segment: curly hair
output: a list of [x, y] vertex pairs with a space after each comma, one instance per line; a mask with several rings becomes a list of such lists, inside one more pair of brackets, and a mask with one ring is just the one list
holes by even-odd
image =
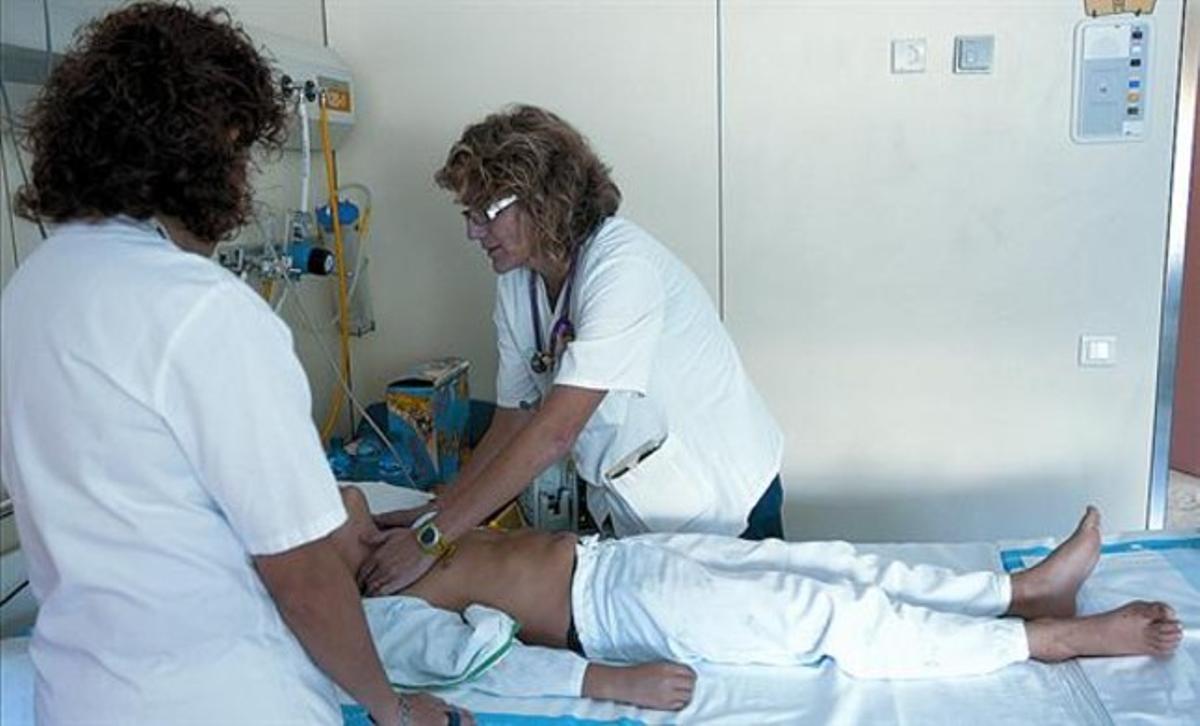
[[191, 233], [207, 243], [227, 239], [249, 219], [253, 197], [246, 173], [250, 147], [257, 143], [277, 152], [286, 136], [286, 104], [270, 68], [249, 37], [222, 7], [198, 11], [187, 4], [139, 2], [88, 23], [79, 33], [67, 55], [53, 71], [23, 122], [23, 144], [33, 157], [32, 180], [17, 192], [15, 207], [24, 218], [56, 221], [100, 218], [123, 214], [142, 220], [159, 213], [177, 218]]
[[473, 209], [482, 209], [503, 196], [516, 195], [538, 232], [538, 243], [543, 251], [558, 259], [565, 259], [599, 222], [616, 212], [621, 202], [620, 190], [610, 177], [610, 170], [591, 149], [585, 137], [555, 114], [535, 106], [515, 105], [466, 128], [461, 137], [452, 147], [444, 165], [433, 177], [439, 186], [456, 194], [456, 202]]

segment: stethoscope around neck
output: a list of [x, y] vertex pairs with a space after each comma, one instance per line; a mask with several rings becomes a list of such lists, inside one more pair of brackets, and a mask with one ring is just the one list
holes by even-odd
[[575, 336], [575, 328], [570, 319], [571, 302], [578, 260], [581, 251], [595, 235], [595, 230], [585, 240], [574, 247], [568, 267], [560, 314], [552, 326], [548, 340], [544, 342], [537, 295], [537, 273], [530, 268], [529, 273], [529, 291], [536, 350], [532, 353], [529, 363], [531, 370], [540, 376], [556, 368], [560, 356]]

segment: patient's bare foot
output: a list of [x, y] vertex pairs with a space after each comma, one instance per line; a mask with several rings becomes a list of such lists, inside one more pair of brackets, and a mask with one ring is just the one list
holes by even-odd
[[658, 662], [626, 667], [611, 666], [589, 663], [584, 678], [583, 695], [590, 698], [618, 701], [652, 709], [681, 711], [691, 701], [696, 675], [692, 669], [684, 665], [667, 662]]
[[1161, 602], [1134, 601], [1110, 612], [1081, 618], [1035, 620], [1025, 624], [1032, 659], [1055, 662], [1079, 656], [1164, 655], [1173, 652], [1182, 638], [1183, 630], [1172, 608]]
[[1048, 617], [1065, 618], [1076, 614], [1076, 596], [1082, 584], [1094, 569], [1100, 554], [1100, 513], [1094, 506], [1088, 506], [1075, 531], [1044, 560], [1032, 568], [1014, 575], [1012, 579], [1013, 595], [1008, 614], [1019, 616], [1029, 620]]

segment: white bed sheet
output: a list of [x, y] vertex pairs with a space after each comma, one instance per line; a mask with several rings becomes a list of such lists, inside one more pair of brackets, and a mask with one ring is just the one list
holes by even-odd
[[[1173, 604], [1185, 626], [1185, 638], [1177, 653], [1166, 659], [1139, 657], [1082, 660], [1056, 665], [1024, 663], [987, 676], [935, 681], [857, 681], [842, 674], [828, 660], [815, 667], [795, 668], [700, 666], [694, 701], [681, 713], [656, 712], [579, 699], [549, 698], [498, 698], [461, 686], [438, 695], [476, 711], [480, 724], [576, 724], [593, 721], [632, 724], [842, 724], [1200, 724], [1200, 530], [1174, 533], [1131, 533], [1105, 539], [1105, 552], [1096, 571], [1080, 593], [1083, 614], [1105, 610], [1132, 599], [1163, 599]], [[1011, 563], [1033, 564], [1036, 554], [1020, 558], [1020, 552], [1055, 544], [1048, 540], [982, 544], [873, 545], [862, 548], [907, 561], [947, 565], [963, 569], [1000, 568], [1004, 552]], [[6, 726], [31, 723], [32, 678], [24, 639], [3, 642], [0, 722]]]

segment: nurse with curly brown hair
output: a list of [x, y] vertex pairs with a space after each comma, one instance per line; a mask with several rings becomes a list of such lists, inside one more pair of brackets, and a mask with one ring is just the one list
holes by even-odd
[[0, 358], [0, 472], [13, 498], [18, 528], [39, 610], [30, 650], [36, 674], [35, 705], [39, 723], [342, 723], [333, 681], [364, 705], [378, 724], [441, 724], [472, 720], [434, 697], [393, 693], [368, 634], [357, 591], [327, 537], [347, 516], [311, 420], [309, 390], [285, 324], [246, 285], [209, 259], [217, 241], [231, 237], [250, 214], [249, 153], [256, 143], [277, 150], [285, 133], [285, 105], [268, 65], [224, 10], [140, 2], [90, 23], [47, 81], [29, 116], [25, 141], [33, 156], [33, 178], [19, 193], [16, 206], [24, 216], [53, 224], [53, 233], [16, 271], [3, 293]]

